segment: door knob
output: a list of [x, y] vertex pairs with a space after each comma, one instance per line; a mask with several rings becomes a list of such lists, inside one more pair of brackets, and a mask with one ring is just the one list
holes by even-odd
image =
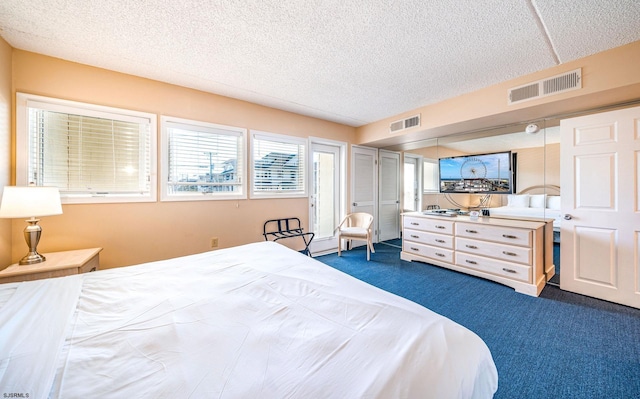
[[564, 220], [570, 220], [572, 219], [572, 215], [568, 214], [565, 214], [564, 216]]

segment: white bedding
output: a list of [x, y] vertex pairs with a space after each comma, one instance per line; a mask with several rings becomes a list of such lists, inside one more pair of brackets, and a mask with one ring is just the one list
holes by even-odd
[[526, 218], [553, 219], [553, 229], [559, 232], [562, 218], [561, 213], [561, 199], [559, 195], [537, 194], [514, 194], [507, 196], [507, 206], [489, 208], [489, 216], [495, 216], [517, 218]]
[[490, 216], [514, 217], [515, 218], [519, 217], [528, 218], [539, 218], [554, 219], [553, 223], [554, 229], [559, 229], [562, 220], [561, 211], [556, 209], [523, 207], [504, 206], [502, 207], [489, 208], [489, 212]]
[[263, 242], [158, 262], [62, 278], [0, 285], [0, 393], [27, 393], [29, 398], [415, 398], [491, 398], [497, 388], [497, 372], [487, 345], [473, 332], [419, 305], [369, 285], [274, 242]]

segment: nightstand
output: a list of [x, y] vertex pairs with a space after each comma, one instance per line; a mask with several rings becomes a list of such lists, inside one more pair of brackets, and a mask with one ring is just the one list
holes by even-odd
[[102, 248], [87, 249], [48, 253], [41, 254], [47, 259], [44, 262], [28, 265], [13, 264], [5, 269], [0, 271], [0, 283], [27, 281], [78, 274], [95, 271], [99, 269], [99, 254]]

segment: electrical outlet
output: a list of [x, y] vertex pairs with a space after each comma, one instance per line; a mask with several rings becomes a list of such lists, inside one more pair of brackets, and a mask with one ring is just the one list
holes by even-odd
[[211, 248], [215, 248], [218, 247], [218, 238], [216, 237], [212, 237], [210, 243], [211, 241]]

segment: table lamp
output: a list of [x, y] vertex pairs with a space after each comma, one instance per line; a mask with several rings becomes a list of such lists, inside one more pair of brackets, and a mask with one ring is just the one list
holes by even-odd
[[41, 235], [42, 229], [38, 224], [39, 220], [36, 217], [62, 214], [62, 210], [59, 190], [55, 187], [31, 186], [5, 186], [0, 205], [0, 218], [22, 218], [24, 217], [31, 218], [26, 220], [28, 224], [24, 231], [25, 239], [29, 248], [29, 252], [23, 259], [19, 261], [19, 265], [26, 265], [39, 263], [45, 261], [45, 257], [37, 252], [37, 246]]

